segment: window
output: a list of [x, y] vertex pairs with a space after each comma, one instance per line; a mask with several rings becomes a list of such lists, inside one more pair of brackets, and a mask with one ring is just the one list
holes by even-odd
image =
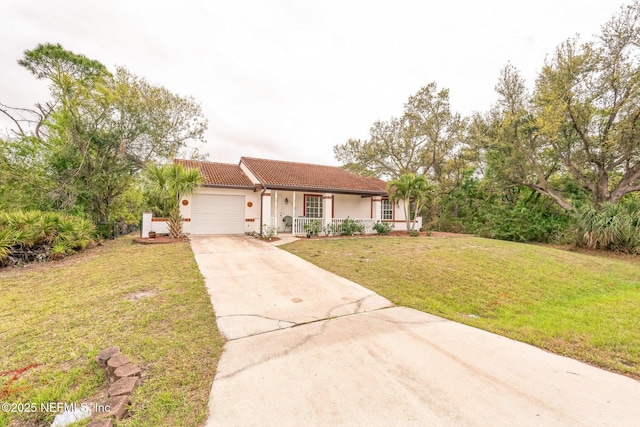
[[322, 196], [305, 195], [305, 217], [316, 218], [323, 218], [323, 200]]
[[393, 220], [393, 210], [394, 206], [392, 201], [388, 199], [384, 199], [382, 200], [381, 209], [381, 219], [386, 220]]

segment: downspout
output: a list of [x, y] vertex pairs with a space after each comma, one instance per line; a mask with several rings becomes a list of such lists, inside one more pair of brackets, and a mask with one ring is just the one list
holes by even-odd
[[264, 235], [263, 234], [263, 196], [264, 194], [267, 190], [267, 188], [263, 188], [263, 189], [260, 194], [260, 236]]

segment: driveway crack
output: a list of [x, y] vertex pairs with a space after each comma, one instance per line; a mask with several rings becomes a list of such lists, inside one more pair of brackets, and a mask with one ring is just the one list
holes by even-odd
[[[287, 355], [303, 346], [313, 338], [317, 337], [323, 334], [326, 329], [327, 323], [332, 319], [321, 319], [323, 320], [318, 320], [297, 324], [293, 327], [301, 326], [302, 325], [323, 322], [319, 331], [315, 333], [307, 335], [299, 342], [283, 351], [274, 354], [264, 359], [259, 360], [228, 374], [220, 376], [215, 378], [213, 382], [231, 378], [247, 370], [265, 363], [273, 359], [276, 359]], [[254, 335], [260, 335], [269, 332], [264, 332]], [[237, 338], [236, 340], [241, 338]]]
[[254, 314], [230, 314], [228, 315], [221, 315], [216, 317], [219, 318], [240, 317], [254, 317], [275, 321], [279, 323], [281, 322], [285, 322], [290, 323], [294, 325], [297, 325], [298, 323], [292, 321], [280, 319], [272, 318], [265, 316]]

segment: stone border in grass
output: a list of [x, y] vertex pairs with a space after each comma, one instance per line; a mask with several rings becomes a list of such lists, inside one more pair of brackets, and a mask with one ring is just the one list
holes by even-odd
[[129, 415], [128, 410], [131, 395], [140, 381], [140, 376], [142, 372], [142, 368], [136, 364], [133, 364], [128, 356], [120, 352], [120, 347], [116, 346], [112, 346], [104, 349], [96, 356], [96, 360], [99, 366], [106, 370], [110, 384], [107, 394], [107, 400], [98, 406], [106, 409], [106, 411], [92, 414], [92, 420], [87, 427], [109, 427], [113, 426], [112, 419], [121, 420]]

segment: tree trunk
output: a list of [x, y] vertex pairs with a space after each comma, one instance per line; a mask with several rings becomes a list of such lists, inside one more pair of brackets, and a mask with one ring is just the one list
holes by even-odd
[[171, 213], [169, 217], [168, 226], [169, 230], [169, 234], [171, 238], [181, 238], [183, 235], [182, 217], [180, 213], [179, 207], [176, 207]]

